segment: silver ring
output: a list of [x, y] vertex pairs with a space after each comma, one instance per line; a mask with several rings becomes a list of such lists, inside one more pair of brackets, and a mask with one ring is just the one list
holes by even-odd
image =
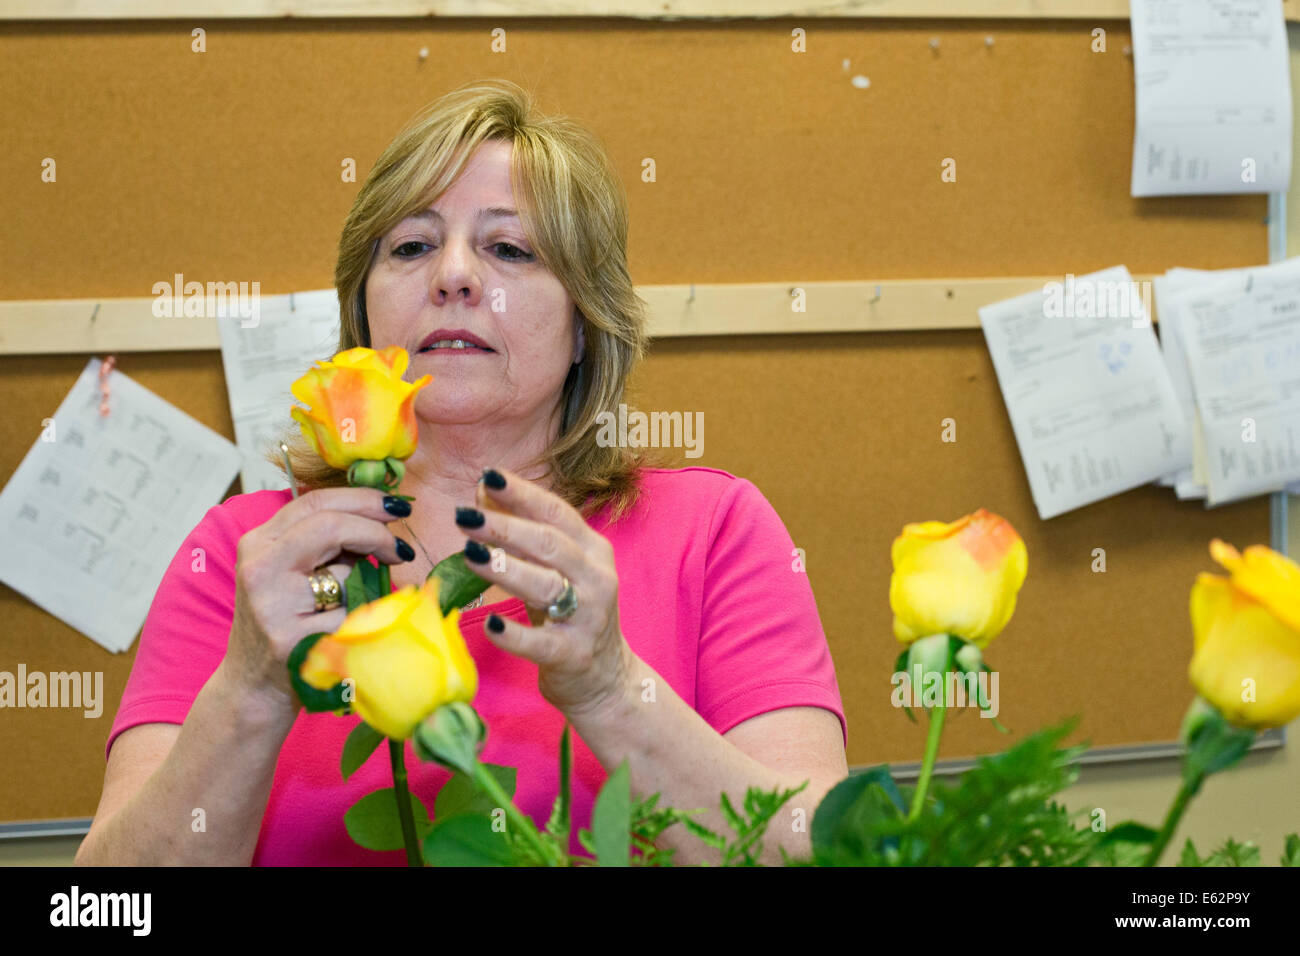
[[551, 621], [565, 621], [574, 614], [577, 608], [577, 600], [576, 591], [568, 579], [562, 576], [563, 584], [563, 589], [560, 595], [547, 609], [547, 615]]
[[340, 607], [342, 603], [342, 588], [338, 580], [327, 567], [322, 566], [308, 576], [308, 581], [313, 593], [316, 613]]

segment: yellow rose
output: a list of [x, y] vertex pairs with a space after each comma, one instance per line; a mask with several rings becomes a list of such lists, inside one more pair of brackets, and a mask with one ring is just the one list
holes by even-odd
[[1188, 676], [1200, 695], [1209, 701], [1229, 722], [1237, 726], [1257, 730], [1285, 725], [1300, 714], [1300, 565], [1262, 545], [1249, 546], [1243, 555], [1230, 545], [1216, 538], [1209, 544], [1212, 557], [1231, 573], [1229, 578], [1207, 573], [1200, 573], [1189, 595], [1194, 648]]
[[339, 630], [318, 640], [309, 651], [299, 673], [310, 686], [326, 691], [348, 678], [352, 678], [353, 709], [368, 724], [391, 739], [409, 739], [421, 721], [443, 705], [456, 701], [471, 702], [477, 690], [477, 671], [458, 627], [459, 609], [453, 609], [446, 618], [442, 617], [438, 596], [441, 580], [435, 576], [418, 588], [412, 585], [357, 607], [346, 618]]
[[346, 469], [355, 461], [408, 458], [414, 451], [419, 437], [413, 403], [417, 392], [433, 379], [427, 374], [411, 384], [401, 378], [410, 361], [406, 350], [395, 344], [378, 351], [360, 347], [340, 352], [329, 362], [318, 362], [291, 386], [292, 395], [309, 406], [310, 411], [294, 406], [290, 412], [317, 453], [333, 468]]
[[891, 548], [894, 571], [890, 583], [890, 604], [894, 614], [894, 634], [900, 642], [909, 644], [930, 634], [949, 633], [984, 648], [1007, 624], [1015, 608], [1016, 597], [1027, 573], [1027, 548], [1013, 527], [1000, 516], [981, 509], [952, 523], [933, 521], [907, 524]]

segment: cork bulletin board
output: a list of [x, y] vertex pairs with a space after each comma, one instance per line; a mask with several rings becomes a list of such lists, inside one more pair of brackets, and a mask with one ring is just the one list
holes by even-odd
[[[493, 54], [484, 20], [320, 20], [214, 22], [202, 57], [191, 52], [188, 22], [0, 23], [0, 80], [8, 148], [0, 154], [8, 227], [0, 237], [0, 300], [141, 296], [172, 274], [258, 279], [266, 295], [330, 286], [339, 230], [358, 185], [339, 181], [340, 159], [354, 157], [362, 176], [403, 122], [429, 100], [469, 79], [503, 75], [534, 91], [542, 111], [568, 113], [598, 133], [624, 177], [631, 210], [631, 272], [638, 285], [1080, 274], [1123, 262], [1136, 275], [1177, 266], [1223, 268], [1268, 262], [1265, 196], [1130, 199], [1128, 188], [1134, 116], [1126, 21], [1107, 21], [1110, 53], [1090, 51], [1091, 21], [868, 20], [691, 22], [508, 19], [509, 53]], [[1263, 497], [1210, 510], [1151, 485], [1050, 520], [1038, 520], [997, 381], [972, 309], [970, 329], [809, 334], [792, 325], [780, 334], [662, 337], [632, 379], [630, 405], [705, 413], [704, 455], [679, 464], [718, 467], [752, 480], [781, 514], [806, 561], [847, 709], [850, 766], [918, 760], [925, 732], [891, 706], [890, 543], [907, 521], [952, 520], [981, 506], [1007, 517], [1027, 542], [1030, 568], [1014, 619], [987, 654], [1000, 673], [1001, 720], [1016, 736], [1077, 712], [1085, 717], [1078, 736], [1101, 748], [1171, 741], [1190, 698], [1188, 592], [1197, 571], [1214, 570], [1206, 545], [1216, 535], [1240, 547], [1269, 540], [1269, 500]], [[8, 588], [0, 587], [0, 670], [104, 672], [104, 713], [90, 721], [78, 710], [7, 710], [0, 714], [0, 746], [11, 772], [0, 776], [0, 822], [91, 817], [103, 782], [103, 747], [135, 654], [112, 655]], [[92, 352], [0, 356], [0, 475], [11, 476]], [[123, 352], [118, 369], [233, 441], [219, 351]], [[946, 726], [940, 757], [966, 757], [1006, 746], [989, 721], [962, 714]], [[40, 182], [43, 156], [59, 157], [58, 188]], [[790, 30], [807, 29], [807, 53], [791, 54]], [[1092, 550], [1106, 548], [1108, 573], [1092, 573]], [[957, 159], [957, 182], [940, 181], [943, 158]], [[940, 441], [941, 420], [956, 419], [958, 441]], [[655, 157], [657, 181], [641, 181], [644, 157]]]

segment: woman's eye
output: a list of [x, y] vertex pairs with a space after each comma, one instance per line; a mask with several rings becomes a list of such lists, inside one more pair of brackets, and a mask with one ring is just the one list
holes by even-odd
[[525, 261], [531, 260], [532, 256], [510, 243], [506, 242], [499, 242], [494, 245], [495, 248], [503, 248], [508, 250], [512, 250], [519, 255], [511, 255], [503, 256], [506, 260]]
[[412, 246], [422, 246], [426, 244], [413, 240], [405, 242], [394, 248], [393, 253], [399, 257], [408, 258], [415, 254], [413, 253], [403, 253], [402, 250], [407, 249]]
[[[531, 261], [533, 256], [512, 244], [504, 241], [493, 244], [490, 248], [494, 248], [499, 250], [498, 254], [507, 261]], [[393, 249], [393, 254], [402, 258], [411, 258], [419, 254], [423, 248], [428, 248], [430, 244], [415, 240], [410, 240], [400, 244]]]

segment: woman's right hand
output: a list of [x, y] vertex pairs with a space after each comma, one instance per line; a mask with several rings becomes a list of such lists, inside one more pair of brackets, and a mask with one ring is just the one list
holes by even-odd
[[337, 631], [347, 616], [346, 592], [341, 596], [342, 606], [317, 613], [309, 576], [323, 564], [343, 586], [355, 563], [372, 553], [381, 564], [396, 564], [405, 561], [397, 552], [398, 541], [385, 525], [405, 513], [395, 514], [385, 509], [385, 502], [407, 504], [374, 488], [333, 487], [308, 491], [279, 509], [268, 521], [244, 534], [238, 541], [235, 608], [224, 666], [239, 686], [274, 705], [299, 706], [289, 680], [286, 661], [294, 646], [308, 634]]

